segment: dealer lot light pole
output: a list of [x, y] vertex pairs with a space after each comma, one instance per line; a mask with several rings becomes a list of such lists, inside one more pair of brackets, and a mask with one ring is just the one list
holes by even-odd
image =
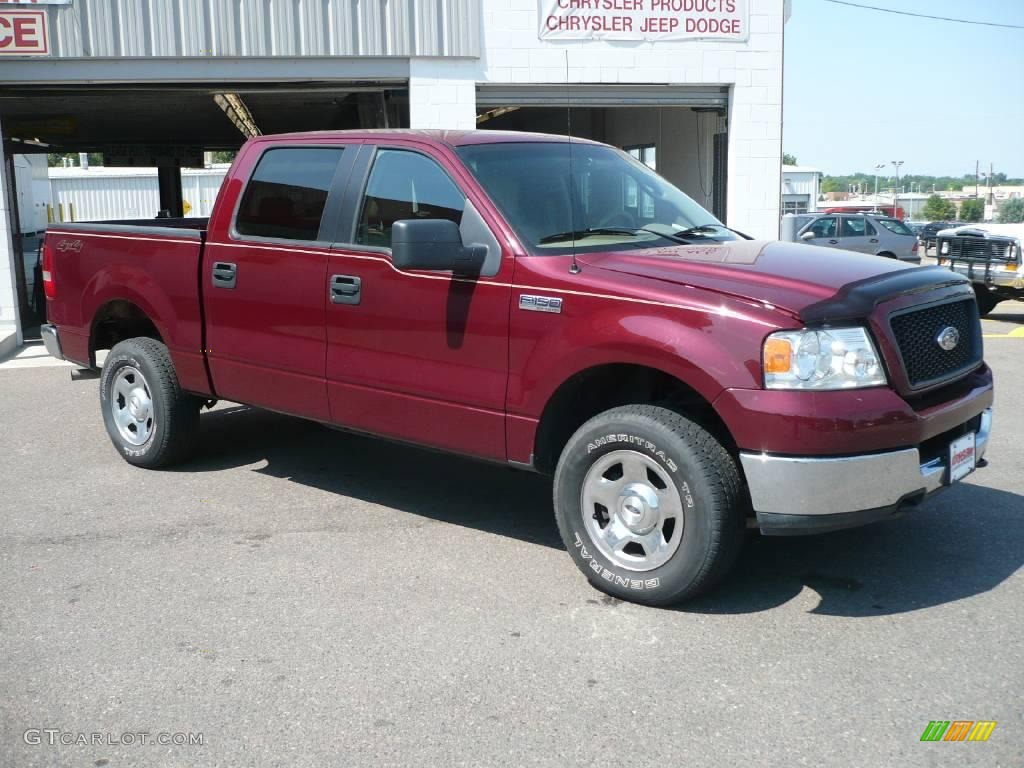
[[893, 202], [893, 209], [891, 214], [894, 218], [898, 218], [897, 210], [898, 204], [899, 182], [899, 172], [900, 166], [904, 163], [903, 159], [898, 161], [891, 161], [891, 164], [895, 167], [896, 181], [893, 192], [894, 197]]

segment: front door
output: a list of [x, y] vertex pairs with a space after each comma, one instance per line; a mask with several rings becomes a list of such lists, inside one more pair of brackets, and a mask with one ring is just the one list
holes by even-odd
[[[328, 262], [332, 296], [327, 308], [327, 388], [333, 422], [410, 441], [498, 459], [505, 459], [504, 409], [507, 379], [509, 302], [513, 259], [502, 251], [480, 211], [480, 201], [467, 196], [465, 172], [452, 160], [414, 143], [396, 142], [387, 146], [366, 146], [353, 172], [345, 208], [353, 213], [348, 237], [334, 246]], [[494, 269], [476, 278], [458, 278], [447, 272], [401, 271], [391, 263], [391, 231], [395, 220], [444, 217], [459, 224], [466, 244], [487, 244]]]
[[[837, 228], [838, 230], [837, 219], [835, 216], [826, 216], [814, 220], [808, 227], [801, 232], [801, 241], [814, 245], [829, 247], [838, 247], [839, 242]], [[813, 234], [812, 238], [804, 239], [803, 235], [808, 232]]]
[[326, 337], [326, 278], [331, 239], [326, 230], [333, 230], [332, 212], [337, 212], [341, 191], [338, 176], [346, 173], [356, 150], [339, 145], [282, 147], [274, 145], [261, 154], [243, 192], [226, 240], [206, 243], [203, 268], [208, 360], [216, 392], [223, 398], [325, 421], [329, 418], [325, 379]]

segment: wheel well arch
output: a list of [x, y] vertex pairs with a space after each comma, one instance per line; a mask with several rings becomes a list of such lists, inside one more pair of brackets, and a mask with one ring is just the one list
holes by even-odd
[[734, 456], [737, 449], [728, 429], [709, 401], [682, 380], [660, 369], [638, 364], [611, 363], [592, 367], [578, 372], [562, 383], [548, 399], [537, 427], [534, 443], [534, 468], [543, 473], [553, 473], [563, 448], [575, 431], [592, 417], [606, 410], [628, 404], [653, 404], [668, 407], [696, 421], [717, 437]]
[[100, 306], [94, 315], [90, 330], [89, 352], [91, 362], [95, 362], [95, 354], [97, 350], [110, 349], [119, 342], [129, 338], [138, 337], [150, 338], [163, 342], [162, 337], [155, 323], [139, 306], [125, 299], [113, 299]]

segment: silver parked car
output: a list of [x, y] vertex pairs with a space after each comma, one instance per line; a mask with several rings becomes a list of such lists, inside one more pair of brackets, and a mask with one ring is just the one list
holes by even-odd
[[[793, 223], [784, 222], [782, 229], [784, 239], [827, 247], [838, 248], [881, 256], [919, 264], [921, 260], [918, 250], [918, 239], [912, 230], [900, 220], [888, 216], [865, 213], [844, 214], [804, 214], [793, 217]], [[787, 231], [792, 233], [791, 237], [786, 237]]]

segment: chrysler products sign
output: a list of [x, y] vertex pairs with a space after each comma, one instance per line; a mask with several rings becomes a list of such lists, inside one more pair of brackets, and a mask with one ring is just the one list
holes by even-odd
[[539, 0], [539, 38], [552, 40], [585, 39], [632, 40], [672, 40], [695, 39], [743, 41], [748, 40], [748, 0]]

